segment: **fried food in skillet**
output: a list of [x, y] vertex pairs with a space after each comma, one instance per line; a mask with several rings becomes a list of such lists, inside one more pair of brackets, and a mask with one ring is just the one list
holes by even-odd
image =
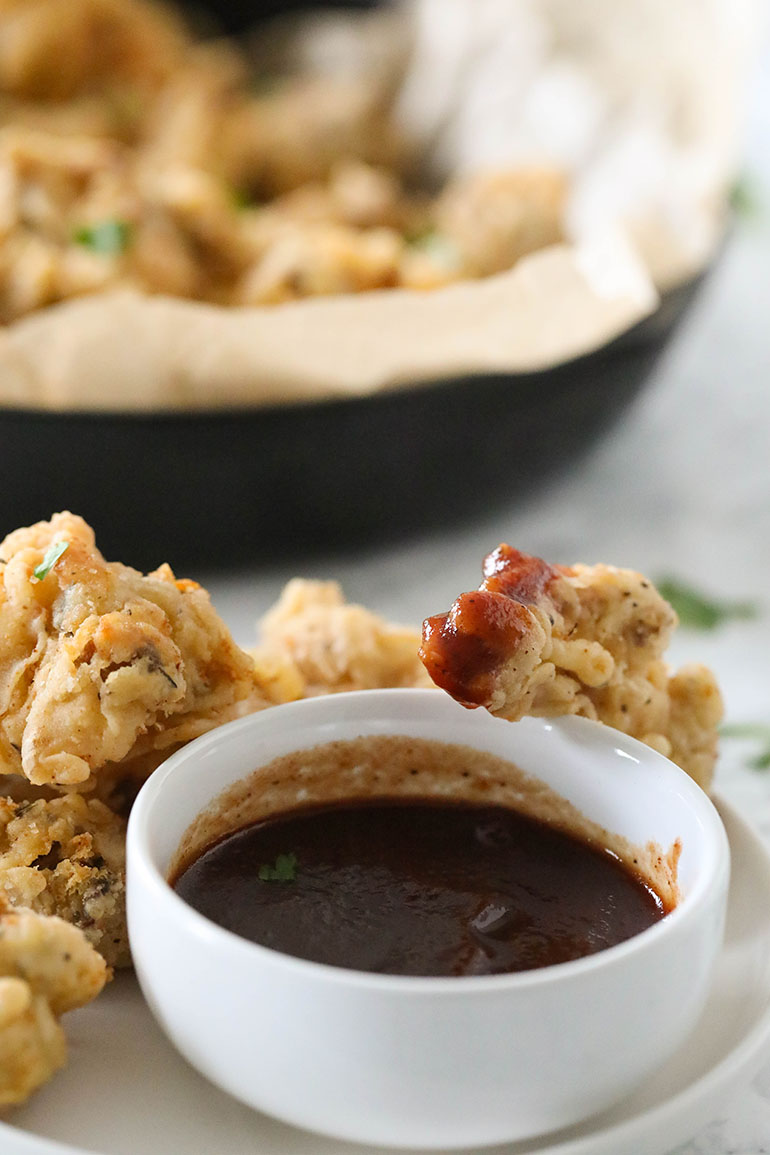
[[562, 174], [532, 166], [450, 182], [444, 194], [413, 191], [410, 171], [415, 153], [392, 111], [401, 65], [382, 62], [362, 76], [312, 73], [258, 74], [267, 90], [257, 92], [248, 52], [235, 40], [196, 40], [172, 6], [137, 0], [0, 0], [0, 323], [7, 324], [57, 302], [119, 288], [228, 305], [272, 305], [303, 298], [400, 287], [426, 290], [510, 268], [521, 256], [563, 239], [565, 184]]
[[717, 750], [717, 729], [723, 713], [720, 693], [710, 669], [694, 663], [673, 672], [662, 658], [677, 619], [673, 610], [642, 574], [605, 565], [553, 566], [503, 544], [484, 560], [482, 586], [457, 598], [449, 612], [426, 619], [420, 655], [433, 681], [467, 707], [483, 706], [494, 714], [514, 721], [526, 714], [549, 716], [576, 714], [599, 720], [650, 745], [680, 764], [705, 790], [711, 785]]

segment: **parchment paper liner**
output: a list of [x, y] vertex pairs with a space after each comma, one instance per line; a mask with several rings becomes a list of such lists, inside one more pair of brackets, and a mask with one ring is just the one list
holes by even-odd
[[458, 283], [432, 292], [393, 290], [306, 300], [273, 307], [228, 308], [122, 290], [81, 298], [41, 310], [0, 330], [0, 405], [22, 408], [95, 411], [208, 410], [369, 395], [379, 391], [473, 373], [519, 373], [547, 368], [601, 347], [655, 310], [659, 298], [644, 265], [621, 232], [608, 232], [578, 245], [552, 245], [522, 260], [511, 271], [479, 281]]

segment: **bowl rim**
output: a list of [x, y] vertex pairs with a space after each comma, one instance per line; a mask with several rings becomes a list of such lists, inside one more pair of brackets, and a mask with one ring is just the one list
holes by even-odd
[[[667, 766], [667, 774], [676, 776], [697, 816], [712, 851], [689, 893], [665, 917], [620, 943], [579, 958], [530, 970], [492, 975], [444, 976], [391, 975], [306, 960], [243, 938], [202, 915], [177, 894], [158, 865], [149, 846], [149, 830], [167, 782], [185, 774], [185, 766], [223, 741], [237, 740], [241, 733], [261, 724], [258, 719], [323, 710], [325, 704], [334, 710], [354, 699], [371, 701], [374, 696], [395, 702], [418, 695], [425, 701], [448, 701], [447, 695], [439, 689], [408, 688], [353, 691], [280, 704], [214, 728], [174, 753], [159, 766], [139, 791], [129, 818], [127, 834], [127, 893], [130, 930], [132, 892], [139, 874], [148, 894], [176, 923], [187, 923], [196, 938], [205, 940], [218, 951], [230, 951], [241, 957], [292, 971], [311, 980], [412, 996], [427, 994], [448, 997], [504, 990], [523, 990], [580, 980], [585, 974], [621, 964], [629, 956], [656, 950], [657, 945], [702, 916], [714, 899], [727, 892], [730, 869], [730, 849], [724, 825], [711, 799], [684, 770], [655, 750], [613, 728], [582, 717], [528, 718], [509, 725], [525, 724], [531, 729], [592, 734], [608, 755]], [[248, 777], [251, 771], [227, 785], [221, 786], [210, 795], [212, 802], [233, 784]], [[300, 741], [292, 750], [310, 749]], [[474, 746], [470, 735], [465, 745]], [[257, 758], [253, 770], [261, 767]]]

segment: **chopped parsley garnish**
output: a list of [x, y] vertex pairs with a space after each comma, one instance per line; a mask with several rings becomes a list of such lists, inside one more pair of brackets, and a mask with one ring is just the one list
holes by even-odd
[[259, 867], [258, 878], [263, 881], [273, 881], [288, 882], [296, 880], [297, 859], [295, 854], [278, 854], [274, 866], [266, 864]]
[[458, 267], [461, 259], [459, 250], [451, 238], [433, 228], [427, 228], [421, 231], [406, 235], [407, 243], [413, 248], [420, 250], [439, 264], [449, 268]]
[[78, 244], [100, 254], [107, 255], [117, 255], [126, 251], [131, 239], [131, 227], [128, 222], [121, 220], [106, 220], [93, 224], [80, 226], [73, 232], [73, 240]]
[[414, 247], [422, 247], [429, 244], [438, 234], [437, 230], [431, 225], [426, 225], [405, 230], [404, 238], [407, 244]]
[[146, 110], [146, 100], [140, 91], [131, 87], [122, 86], [106, 93], [106, 100], [116, 122], [118, 129], [134, 128]]
[[761, 215], [761, 199], [755, 183], [750, 175], [744, 174], [734, 182], [729, 195], [730, 206], [737, 217], [744, 219], [754, 219]]
[[47, 576], [51, 570], [69, 547], [69, 542], [65, 541], [59, 541], [52, 544], [46, 552], [42, 561], [33, 571], [32, 578], [37, 581], [43, 581]]
[[729, 620], [744, 620], [756, 618], [758, 610], [754, 603], [718, 601], [708, 597], [677, 580], [668, 578], [657, 583], [657, 587], [662, 596], [669, 602], [676, 612], [683, 627], [699, 630], [709, 631]]
[[770, 769], [770, 724], [756, 723], [733, 723], [724, 725], [720, 729], [720, 733], [723, 737], [752, 740], [760, 744], [760, 752], [747, 763], [751, 768], [759, 770]]
[[285, 78], [276, 72], [265, 71], [251, 78], [251, 91], [257, 97], [269, 96], [273, 94], [285, 84]]
[[252, 194], [248, 191], [238, 186], [229, 188], [230, 199], [233, 207], [238, 211], [243, 211], [257, 207], [257, 202]]

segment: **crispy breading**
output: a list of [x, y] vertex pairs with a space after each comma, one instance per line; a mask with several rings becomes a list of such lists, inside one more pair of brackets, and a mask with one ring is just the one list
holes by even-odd
[[[15, 531], [0, 545], [0, 728], [0, 772], [24, 775], [34, 784], [92, 790], [102, 767], [138, 759], [159, 761], [172, 749], [223, 722], [265, 705], [250, 658], [236, 645], [210, 604], [208, 594], [192, 581], [177, 581], [167, 565], [146, 576], [122, 564], [106, 562], [95, 546], [93, 532], [81, 518], [65, 512], [32, 527]], [[33, 571], [42, 565], [47, 551], [60, 542], [67, 548], [40, 581]]]
[[155, 87], [170, 75], [182, 57], [186, 41], [181, 25], [172, 8], [145, 0], [75, 0], [62, 4], [60, 0], [3, 0], [0, 4], [0, 89], [38, 100], [64, 101], [82, 91], [120, 82], [143, 87]]
[[19, 978], [0, 978], [0, 1108], [20, 1104], [66, 1063], [66, 1040], [62, 1029], [44, 998], [34, 996], [28, 983]]
[[433, 681], [467, 707], [484, 706], [494, 714], [514, 721], [526, 714], [541, 716], [576, 714], [596, 719], [637, 738], [672, 758], [708, 790], [716, 761], [718, 726], [722, 716], [721, 696], [712, 672], [695, 663], [673, 673], [662, 659], [677, 617], [649, 580], [636, 572], [605, 565], [552, 566], [503, 544], [484, 560], [484, 580], [477, 591], [459, 596], [449, 612], [426, 619], [423, 629], [422, 659]]
[[0, 897], [15, 906], [27, 907], [40, 914], [57, 915], [78, 927], [111, 966], [126, 966], [130, 961], [125, 914], [125, 820], [113, 813], [100, 801], [72, 794], [65, 797], [15, 803], [9, 798], [0, 798]]
[[[269, 305], [306, 297], [401, 287], [424, 291], [510, 268], [519, 257], [562, 238], [564, 176], [538, 166], [465, 176], [437, 194], [414, 191], [416, 145], [405, 134], [394, 105], [402, 73], [405, 26], [382, 15], [367, 18], [370, 67], [355, 71], [288, 67], [285, 75], [276, 74], [276, 43], [267, 36], [253, 76], [254, 56], [232, 39], [198, 40], [171, 6], [137, 0], [0, 0], [0, 323], [9, 323], [57, 302], [121, 287], [224, 305]], [[269, 83], [265, 91], [255, 91], [254, 80]]]
[[44, 916], [25, 908], [14, 908], [3, 902], [0, 915], [0, 976], [21, 978], [29, 984], [34, 994], [45, 998], [55, 1016], [60, 1016], [89, 1002], [99, 994], [111, 973], [101, 955], [93, 949], [82, 932], [63, 919]]
[[456, 247], [461, 257], [460, 265], [466, 276], [486, 276], [510, 268], [523, 257], [546, 246], [558, 243], [564, 239], [563, 220], [568, 185], [563, 174], [550, 168], [531, 168], [482, 172], [458, 179], [448, 185], [436, 204], [435, 221], [438, 232]]
[[45, 917], [26, 909], [11, 909], [0, 897], [0, 1107], [19, 1104], [55, 1073], [66, 1061], [66, 1042], [57, 1018], [63, 1013], [86, 1004], [99, 994], [110, 974], [103, 959], [89, 944], [81, 932], [59, 918]]
[[265, 615], [260, 624], [262, 644], [253, 654], [261, 681], [275, 702], [342, 691], [389, 687], [426, 686], [430, 683], [418, 659], [419, 635], [417, 631], [393, 625], [359, 605], [346, 603], [339, 585], [334, 582], [309, 581], [297, 578], [287, 584], [275, 606]]

